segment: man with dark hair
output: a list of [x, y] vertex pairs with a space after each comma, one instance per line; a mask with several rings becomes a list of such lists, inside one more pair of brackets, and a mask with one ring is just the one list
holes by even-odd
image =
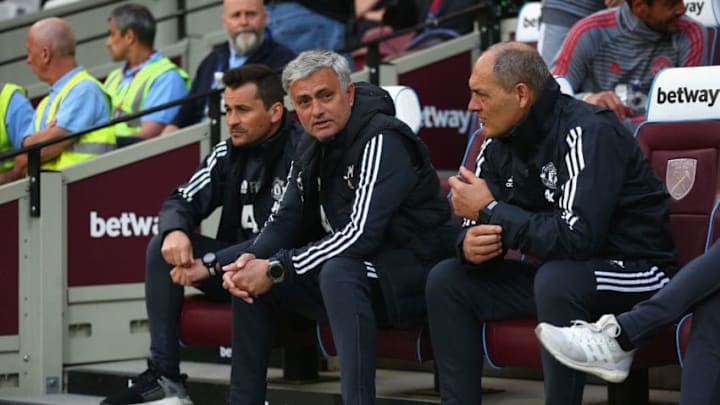
[[[229, 263], [239, 256], [255, 237], [272, 212], [276, 210], [289, 169], [293, 152], [302, 132], [300, 126], [289, 118], [283, 107], [283, 91], [279, 76], [265, 65], [247, 65], [226, 72], [224, 79], [225, 89], [226, 118], [231, 138], [218, 143], [187, 183], [177, 188], [163, 205], [159, 214], [158, 233], [148, 244], [146, 267], [146, 300], [151, 339], [149, 368], [138, 377], [130, 388], [105, 399], [102, 403], [108, 405], [149, 402], [168, 397], [177, 397], [183, 404], [191, 404], [185, 389], [186, 376], [179, 371], [178, 322], [185, 286], [195, 286], [215, 300], [229, 301], [229, 295], [222, 287], [220, 265]], [[193, 233], [194, 229], [220, 205], [222, 213], [216, 239]]]
[[388, 94], [380, 88], [364, 83], [351, 83], [347, 59], [336, 53], [324, 50], [302, 52], [283, 70], [283, 83], [307, 134], [300, 143], [279, 209], [245, 253], [233, 264], [225, 267], [224, 284], [233, 295], [233, 348], [230, 403], [237, 405], [263, 405], [266, 398], [266, 375], [273, 336], [272, 313], [281, 307], [315, 319], [328, 319], [339, 355], [343, 404], [375, 404], [375, 352], [376, 323], [396, 325], [422, 319], [424, 315], [423, 290], [425, 275], [430, 266], [449, 254], [454, 235], [448, 203], [443, 195], [426, 147], [405, 124], [394, 117], [394, 107]]
[[[482, 323], [489, 320], [536, 317], [543, 322], [566, 327], [574, 319], [593, 320], [602, 313], [623, 311], [662, 288], [676, 270], [674, 250], [670, 229], [668, 196], [632, 136], [609, 111], [562, 94], [537, 50], [520, 43], [500, 43], [489, 48], [475, 63], [469, 82], [471, 93], [468, 109], [479, 114], [484, 140], [474, 173], [461, 166], [459, 175], [449, 180], [455, 214], [464, 219], [465, 230], [458, 242], [458, 257], [438, 263], [429, 273], [426, 292], [430, 327], [443, 404], [481, 404]], [[581, 404], [585, 375], [564, 366], [543, 351], [545, 398], [547, 404]], [[532, 262], [504, 259], [504, 254], [509, 248], [540, 259]]]
[[[280, 73], [285, 65], [295, 57], [295, 53], [275, 41], [266, 28], [266, 14], [262, 0], [223, 0], [223, 6], [222, 23], [228, 37], [228, 41], [215, 47], [201, 62], [194, 77], [190, 94], [195, 95], [209, 91], [213, 86], [216, 75], [221, 75], [224, 70], [241, 66], [245, 64], [264, 64]], [[207, 109], [208, 98], [201, 98], [184, 104], [165, 131], [168, 132], [201, 122]]]
[[551, 70], [554, 75], [565, 76], [572, 86], [577, 98], [610, 109], [622, 120], [628, 118], [627, 125], [631, 127], [645, 119], [645, 97], [649, 92], [653, 79], [660, 70], [670, 67], [701, 66], [706, 64], [707, 35], [704, 27], [685, 15], [686, 8], [682, 0], [628, 0], [619, 7], [596, 13], [581, 20], [572, 27], [555, 59]]
[[[112, 71], [105, 80], [105, 85], [113, 99], [114, 119], [176, 100], [187, 95], [189, 83], [188, 75], [180, 68], [154, 48], [154, 42], [156, 30], [156, 22], [150, 11], [145, 6], [134, 4], [125, 4], [114, 9], [108, 19], [108, 36], [106, 44], [110, 51], [112, 60], [125, 62], [122, 67]], [[116, 124], [115, 128], [119, 146], [158, 136], [179, 110], [179, 105], [143, 116], [134, 120]]]

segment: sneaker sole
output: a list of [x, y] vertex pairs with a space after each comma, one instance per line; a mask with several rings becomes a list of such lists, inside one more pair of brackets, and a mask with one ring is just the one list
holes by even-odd
[[553, 355], [554, 358], [564, 365], [570, 368], [590, 374], [594, 375], [608, 382], [615, 383], [623, 382], [627, 377], [629, 373], [613, 370], [611, 370], [588, 366], [582, 363], [579, 363], [567, 357], [560, 351], [551, 345], [549, 345], [544, 341], [542, 328], [539, 326], [535, 328], [535, 333], [538, 339], [544, 348]]

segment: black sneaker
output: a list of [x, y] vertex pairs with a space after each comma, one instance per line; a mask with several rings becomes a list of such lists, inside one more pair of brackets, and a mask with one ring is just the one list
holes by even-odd
[[157, 405], [194, 405], [187, 393], [186, 384], [187, 375], [183, 374], [171, 376], [162, 372], [148, 359], [148, 369], [138, 376], [129, 380], [129, 386], [127, 389], [107, 397], [99, 405], [130, 405], [134, 404]]

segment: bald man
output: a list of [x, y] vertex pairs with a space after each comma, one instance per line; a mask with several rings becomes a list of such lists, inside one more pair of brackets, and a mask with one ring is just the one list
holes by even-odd
[[[461, 168], [460, 175], [450, 179], [453, 209], [464, 221], [465, 231], [459, 240], [458, 257], [441, 262], [432, 269], [427, 280], [426, 296], [433, 349], [440, 382], [441, 402], [446, 405], [481, 404], [482, 345], [482, 322], [489, 320], [534, 317], [551, 325], [566, 326], [573, 320], [593, 321], [603, 313], [626, 310], [661, 289], [677, 270], [669, 219], [669, 198], [632, 135], [609, 110], [563, 95], [537, 50], [519, 43], [500, 43], [489, 48], [476, 62], [469, 81], [471, 95], [467, 109], [477, 113], [483, 125], [483, 142], [475, 172]], [[546, 404], [580, 405], [583, 397], [584, 374], [565, 367], [546, 352], [542, 352]], [[535, 262], [519, 262], [502, 257], [510, 248], [540, 259]]]
[[[74, 33], [68, 22], [59, 18], [54, 17], [41, 20], [32, 25], [27, 36], [27, 61], [36, 77], [50, 85], [50, 92], [39, 104], [34, 114], [32, 124], [27, 130], [22, 146], [27, 146], [91, 128], [109, 122], [111, 111], [111, 100], [101, 84], [77, 63], [75, 56], [76, 42]], [[115, 137], [113, 128], [103, 128], [74, 139], [57, 143], [42, 149], [41, 154], [44, 170], [59, 170], [115, 148]], [[18, 177], [24, 175], [27, 164], [26, 155], [16, 158], [14, 170]]]
[[[212, 87], [215, 73], [247, 64], [263, 64], [280, 73], [287, 63], [295, 57], [295, 53], [284, 46], [274, 41], [266, 27], [267, 18], [262, 0], [223, 0], [223, 6], [222, 23], [227, 33], [228, 41], [216, 46], [203, 60], [198, 68], [189, 95], [199, 94], [209, 91]], [[184, 104], [169, 126], [165, 128], [164, 133], [198, 123], [202, 120], [207, 109], [208, 99], [204, 98]]]

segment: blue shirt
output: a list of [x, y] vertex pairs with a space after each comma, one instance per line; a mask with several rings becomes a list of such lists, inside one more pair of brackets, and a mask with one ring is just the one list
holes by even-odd
[[[110, 117], [110, 103], [104, 91], [96, 82], [89, 80], [81, 80], [68, 92], [60, 103], [55, 115], [56, 125], [72, 133], [84, 130], [108, 122]], [[49, 98], [42, 117], [38, 117], [38, 111], [35, 112], [33, 122], [26, 132], [26, 136], [35, 133], [35, 122], [40, 119], [39, 130], [44, 130], [47, 125], [47, 115], [50, 111], [53, 102], [65, 84], [71, 79], [74, 74], [84, 68], [79, 66], [64, 75], [50, 87]]]
[[[147, 109], [173, 101], [186, 96], [188, 92], [187, 84], [177, 71], [173, 69], [165, 72], [156, 78], [151, 85], [144, 100], [143, 109]], [[120, 83], [118, 91], [122, 92], [125, 87], [129, 85], [137, 72], [143, 68], [149, 63], [163, 58], [159, 51], [154, 51], [146, 61], [139, 65], [131, 69], [123, 69], [123, 76]], [[170, 123], [180, 109], [180, 105], [146, 115], [144, 115], [140, 118], [141, 122], [150, 121], [155, 121], [164, 124]]]
[[24, 95], [19, 92], [14, 92], [11, 97], [5, 115], [5, 126], [9, 140], [15, 149], [20, 149], [22, 146], [22, 142], [27, 135], [26, 129], [32, 124], [33, 120], [34, 110], [28, 99]]
[[229, 46], [230, 54], [228, 64], [231, 69], [241, 66], [245, 64], [248, 58], [246, 54], [241, 54], [236, 51], [232, 45]]

